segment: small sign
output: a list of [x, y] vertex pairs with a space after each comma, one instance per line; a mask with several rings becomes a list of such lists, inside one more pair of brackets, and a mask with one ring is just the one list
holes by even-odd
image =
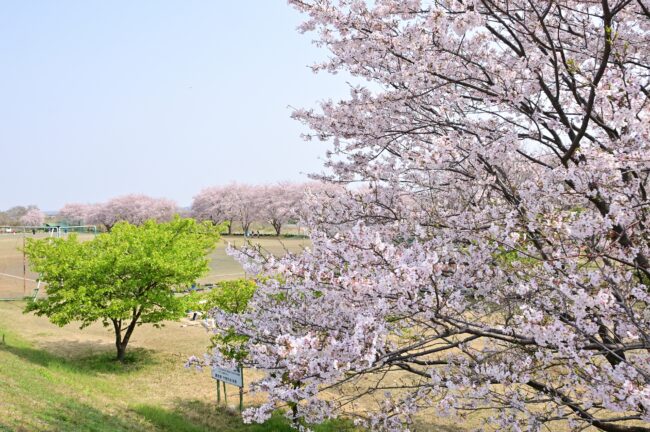
[[243, 379], [241, 370], [239, 368], [235, 369], [226, 369], [214, 366], [212, 368], [212, 378], [238, 387], [243, 387]]

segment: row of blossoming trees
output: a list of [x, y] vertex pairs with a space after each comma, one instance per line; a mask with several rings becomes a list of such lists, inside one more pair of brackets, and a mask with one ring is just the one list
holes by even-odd
[[[650, 0], [380, 0], [372, 2], [341, 0], [289, 0], [307, 18], [301, 30], [317, 32], [319, 45], [329, 49], [329, 59], [313, 69], [348, 73], [372, 85], [353, 87], [349, 99], [323, 102], [318, 110], [296, 110], [294, 116], [314, 131], [310, 136], [333, 143], [328, 165], [334, 181], [365, 181], [371, 187], [342, 194], [332, 200], [313, 200], [309, 221], [313, 249], [279, 259], [262, 255], [253, 248], [236, 252], [251, 274], [264, 273], [247, 311], [238, 315], [216, 310], [217, 332], [225, 338], [234, 331], [244, 337], [245, 364], [267, 371], [252, 387], [267, 394], [269, 402], [247, 411], [250, 420], [263, 421], [275, 410], [290, 407], [293, 417], [316, 421], [350, 410], [363, 424], [375, 430], [406, 430], [419, 413], [447, 415], [483, 412], [488, 427], [509, 430], [599, 430], [617, 432], [650, 431], [650, 21]], [[228, 356], [216, 350], [213, 362], [228, 364]]]
[[[291, 220], [297, 220], [305, 194], [310, 187], [308, 184], [281, 183], [281, 184], [257, 186], [234, 184], [206, 188], [194, 197], [191, 210], [194, 217], [200, 220], [209, 220], [215, 223], [228, 222], [228, 234], [230, 234], [234, 223], [240, 224], [243, 232], [248, 233], [253, 223], [269, 223], [273, 228], [277, 235], [281, 234], [282, 226]], [[315, 182], [311, 187], [317, 188]]]
[[174, 201], [167, 199], [134, 194], [117, 197], [103, 203], [91, 204], [70, 203], [65, 205], [59, 212], [59, 219], [73, 225], [98, 225], [109, 231], [118, 221], [126, 221], [135, 225], [140, 225], [147, 220], [151, 219], [161, 222], [170, 221], [176, 213], [193, 217], [201, 221], [210, 221], [216, 224], [228, 223], [228, 235], [232, 233], [233, 225], [238, 224], [247, 235], [254, 223], [271, 225], [276, 235], [280, 235], [283, 226], [290, 221], [297, 220], [304, 206], [305, 197], [310, 194], [324, 194], [336, 188], [316, 182], [301, 184], [291, 183], [282, 183], [271, 185], [256, 185], [234, 184], [206, 188], [196, 195], [189, 210], [180, 209]]
[[28, 206], [16, 206], [4, 211], [0, 211], [0, 225], [5, 226], [27, 226], [31, 227], [36, 226], [40, 226], [44, 223], [46, 216], [37, 206], [30, 205]]

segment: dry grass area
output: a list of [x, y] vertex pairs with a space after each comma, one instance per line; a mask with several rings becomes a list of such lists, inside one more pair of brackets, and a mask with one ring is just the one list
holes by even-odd
[[[190, 355], [200, 355], [205, 351], [209, 341], [209, 335], [199, 323], [184, 319], [179, 322], [167, 322], [161, 330], [149, 325], [143, 325], [136, 329], [128, 348], [132, 352], [138, 352], [143, 367], [151, 368], [151, 372], [136, 377], [130, 376], [122, 383], [126, 393], [133, 394], [141, 393], [144, 402], [164, 404], [175, 399], [200, 399], [206, 401], [216, 400], [216, 393], [213, 381], [207, 371], [199, 372], [193, 369], [187, 369], [182, 366]], [[63, 327], [59, 327], [49, 322], [47, 318], [22, 313], [24, 302], [0, 303], [0, 329], [29, 342], [32, 347], [70, 361], [72, 366], [76, 360], [105, 356], [110, 358], [116, 355], [112, 330], [104, 327], [99, 322], [81, 330], [74, 324]], [[167, 363], [165, 376], [156, 376], [155, 372], [162, 363]], [[248, 403], [256, 403], [259, 401], [251, 399]], [[11, 339], [7, 338], [7, 344], [11, 346]]]
[[[27, 264], [25, 267], [27, 280], [23, 283], [23, 255], [21, 250], [23, 243], [23, 238], [22, 234], [0, 234], [0, 298], [16, 298], [31, 294], [36, 285], [34, 281], [37, 275], [29, 271]], [[41, 238], [45, 235], [30, 236], [28, 237], [34, 237]]]

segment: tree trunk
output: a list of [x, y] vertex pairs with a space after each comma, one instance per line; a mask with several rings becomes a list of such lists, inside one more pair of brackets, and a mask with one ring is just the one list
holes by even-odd
[[116, 319], [110, 318], [113, 323], [115, 331], [115, 342], [117, 353], [116, 361], [117, 360], [123, 363], [125, 360], [126, 350], [131, 336], [136, 326], [141, 313], [142, 312], [134, 308], [131, 321], [126, 329], [123, 337], [122, 334], [122, 319]]
[[120, 361], [120, 362], [124, 363], [125, 359], [126, 349], [126, 344], [118, 343], [116, 341], [117, 355], [116, 360]]
[[297, 403], [292, 403], [291, 405], [290, 403], [292, 414], [292, 421], [294, 425], [298, 426], [299, 424], [299, 419], [298, 414]]
[[126, 347], [122, 342], [122, 336], [121, 332], [122, 324], [121, 319], [115, 319], [111, 318], [114, 327], [115, 335], [115, 344], [117, 351], [117, 355], [116, 360], [123, 362], [125, 357]]

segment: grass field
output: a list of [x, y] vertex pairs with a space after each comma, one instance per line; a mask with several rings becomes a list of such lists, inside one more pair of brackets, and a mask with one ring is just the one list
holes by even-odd
[[[235, 408], [238, 401], [235, 387], [229, 387], [229, 408], [217, 408], [215, 383], [207, 371], [199, 372], [182, 367], [188, 357], [204, 353], [209, 342], [207, 333], [198, 323], [186, 320], [165, 323], [163, 330], [149, 325], [138, 326], [129, 345], [129, 361], [125, 366], [115, 362], [113, 334], [98, 323], [81, 330], [74, 324], [59, 328], [44, 318], [22, 313], [25, 303], [21, 301], [0, 302], [0, 337], [4, 337], [4, 343], [0, 343], [0, 431], [178, 431], [263, 432], [292, 430], [285, 419], [278, 416], [263, 425], [243, 425]], [[225, 254], [226, 241], [241, 246], [243, 237], [226, 237], [212, 255], [211, 271], [201, 282], [210, 282], [244, 276], [240, 265]], [[0, 237], [0, 272], [13, 276], [22, 276], [22, 255], [18, 249], [23, 244], [20, 236]], [[310, 244], [303, 239], [254, 238], [261, 246], [271, 253], [281, 255], [285, 250], [298, 251]], [[450, 422], [423, 415], [415, 431], [461, 431], [466, 429]], [[0, 276], [0, 297], [22, 294], [22, 279]], [[315, 430], [322, 432], [351, 430], [348, 424], [339, 422], [320, 426]], [[261, 404], [263, 397], [245, 394], [245, 406]], [[250, 382], [259, 372], [246, 370], [245, 381]], [[33, 289], [34, 283], [29, 281], [27, 291]], [[28, 273], [27, 278], [34, 279], [36, 275]]]
[[[23, 241], [22, 234], [1, 234], [0, 239], [0, 298], [21, 298], [25, 295], [30, 295], [36, 286], [37, 275], [29, 271], [28, 264], [26, 270], [26, 281], [23, 280], [23, 256], [21, 252]], [[226, 254], [226, 247], [228, 243], [238, 246], [243, 245], [246, 239], [240, 236], [227, 236], [222, 238], [215, 250], [211, 255], [211, 271], [198, 282], [205, 283], [238, 278], [245, 276], [243, 269], [235, 260]], [[293, 252], [299, 251], [310, 245], [307, 239], [263, 237], [250, 239], [251, 242], [258, 244], [270, 253], [277, 255], [283, 255], [285, 250]], [[81, 239], [90, 239], [92, 235], [81, 235]], [[42, 238], [46, 235], [37, 235], [36, 238]], [[26, 238], [35, 237], [30, 234]]]
[[[239, 278], [245, 276], [245, 274], [240, 264], [231, 257], [226, 254], [226, 245], [229, 243], [235, 246], [242, 246], [248, 240], [240, 236], [228, 236], [223, 237], [215, 251], [211, 255], [211, 269], [208, 275], [200, 279], [200, 283]], [[294, 238], [261, 237], [249, 239], [251, 243], [260, 245], [266, 251], [276, 256], [283, 256], [287, 251], [292, 252], [298, 252], [311, 245], [308, 239]]]
[[[263, 425], [243, 425], [235, 408], [238, 402], [236, 388], [228, 385], [228, 407], [217, 408], [215, 383], [207, 372], [183, 368], [189, 355], [202, 355], [208, 343], [208, 335], [198, 323], [189, 321], [169, 322], [161, 330], [147, 324], [137, 328], [129, 347], [129, 360], [125, 366], [113, 360], [115, 356], [112, 333], [97, 323], [81, 331], [75, 324], [59, 328], [44, 318], [22, 313], [25, 302], [1, 302], [0, 307], [0, 338], [4, 336], [4, 343], [0, 343], [0, 431], [96, 431], [237, 432], [280, 432], [293, 430], [280, 415]], [[417, 432], [431, 431], [448, 432], [469, 430], [451, 421], [423, 415], [413, 430]], [[314, 428], [316, 432], [353, 431], [348, 423], [336, 422]], [[263, 402], [262, 396], [245, 393], [245, 406], [257, 405]], [[245, 370], [245, 383], [257, 377], [260, 372]], [[479, 425], [473, 421], [467, 428]]]
[[[130, 347], [129, 362], [125, 365], [115, 362], [111, 334], [100, 325], [93, 325], [81, 331], [73, 325], [62, 328], [56, 327], [43, 318], [22, 314], [23, 302], [0, 303], [0, 331], [5, 341], [0, 346], [0, 431], [188, 431], [192, 432], [211, 431], [291, 431], [285, 418], [278, 417], [263, 425], [243, 425], [235, 408], [238, 402], [236, 388], [228, 386], [230, 408], [217, 409], [215, 384], [207, 370], [202, 372], [182, 367], [188, 356], [204, 352], [209, 338], [202, 327], [189, 321], [167, 323], [163, 330], [144, 325], [137, 329]], [[348, 429], [341, 423], [325, 425], [317, 429], [322, 432]], [[245, 394], [245, 405], [261, 403], [261, 399]], [[248, 370], [245, 375], [246, 382], [256, 375]]]
[[[235, 409], [238, 402], [237, 389], [229, 386], [228, 407], [217, 408], [215, 383], [207, 371], [200, 372], [182, 367], [189, 356], [205, 353], [210, 337], [199, 323], [186, 320], [166, 323], [162, 330], [145, 324], [136, 330], [129, 346], [129, 362], [125, 365], [114, 362], [113, 334], [98, 323], [83, 330], [72, 324], [61, 329], [44, 318], [22, 313], [25, 303], [21, 301], [0, 302], [0, 422], [0, 431], [169, 431], [192, 432], [211, 431], [256, 432], [292, 430], [284, 417], [276, 416], [264, 425], [244, 425]], [[26, 283], [23, 289], [23, 258], [20, 250], [23, 240], [21, 235], [2, 235], [0, 239], [0, 298], [21, 297], [24, 289], [29, 295], [35, 286], [36, 275], [27, 270]], [[241, 245], [246, 240], [241, 237], [226, 237], [211, 255], [211, 271], [200, 282], [211, 282], [245, 276], [240, 265], [225, 254], [226, 243]], [[292, 239], [255, 238], [256, 242], [271, 253], [282, 254], [284, 250], [298, 251], [307, 245], [306, 240]], [[317, 427], [322, 432], [344, 430], [348, 427], [341, 422]], [[245, 405], [258, 404], [263, 401], [247, 393], [244, 398]], [[245, 371], [246, 382], [255, 377], [255, 371]]]

